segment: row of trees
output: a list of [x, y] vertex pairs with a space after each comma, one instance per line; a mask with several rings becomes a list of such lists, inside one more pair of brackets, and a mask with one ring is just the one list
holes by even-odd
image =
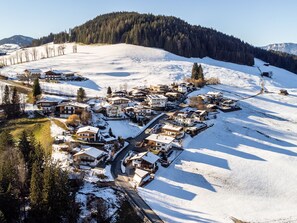
[[[28, 62], [32, 61], [36, 61], [40, 59], [47, 58], [55, 57], [58, 56], [65, 55], [65, 51], [66, 47], [65, 44], [61, 44], [57, 46], [48, 44], [47, 44], [42, 48], [44, 49], [35, 47], [18, 50], [10, 55], [1, 57], [0, 60], [0, 67], [3, 66], [19, 64]], [[74, 44], [72, 49], [73, 53], [77, 53], [77, 46], [78, 45]]]
[[[33, 134], [23, 131], [19, 140], [15, 142], [11, 134], [7, 131], [0, 132], [0, 216], [1, 222], [20, 222], [21, 220], [25, 222], [61, 222], [64, 218], [73, 223], [77, 217], [77, 212], [75, 203], [69, 187], [67, 173], [51, 162], [41, 146], [36, 140]], [[25, 208], [29, 203], [30, 209]]]
[[87, 44], [100, 43], [108, 43], [112, 44], [119, 43], [124, 43], [161, 48], [178, 55], [189, 57], [197, 57], [202, 58], [206, 56], [223, 61], [232, 62], [239, 64], [253, 65], [255, 57], [268, 62], [271, 64], [288, 70], [297, 73], [297, 57], [292, 55], [282, 53], [266, 51], [248, 44], [235, 37], [224, 34], [213, 29], [206, 28], [199, 26], [189, 24], [178, 18], [170, 16], [155, 16], [151, 14], [141, 14], [133, 12], [119, 12], [117, 13], [112, 13], [99, 16], [94, 19], [72, 29], [69, 33], [65, 32], [50, 35], [33, 41], [33, 45], [39, 45], [51, 42], [59, 43], [72, 42], [79, 42]]

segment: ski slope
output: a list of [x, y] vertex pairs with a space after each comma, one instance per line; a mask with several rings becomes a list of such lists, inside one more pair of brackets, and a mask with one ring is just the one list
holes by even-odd
[[[89, 96], [104, 96], [109, 85], [114, 90], [119, 89], [126, 83], [129, 89], [135, 86], [158, 84], [170, 84], [174, 81], [179, 82], [190, 75], [193, 62], [201, 63], [206, 77], [218, 77], [222, 83], [213, 87], [223, 92], [226, 96], [238, 99], [242, 110], [231, 113], [221, 113], [214, 122], [214, 126], [193, 138], [187, 138], [184, 142], [184, 152], [167, 168], [160, 167], [154, 180], [144, 188], [139, 188], [139, 193], [143, 198], [165, 222], [232, 222], [232, 217], [249, 222], [297, 222], [297, 111], [297, 75], [273, 66], [265, 67], [263, 61], [255, 59], [255, 66], [251, 67], [218, 61], [208, 58], [201, 59], [180, 57], [159, 49], [148, 48], [123, 44], [95, 46], [89, 46], [79, 45], [77, 54], [71, 53], [71, 44], [67, 44], [66, 55], [7, 67], [1, 70], [1, 74], [12, 77], [26, 68], [72, 70], [90, 79], [85, 82], [72, 82], [55, 84], [49, 83], [42, 83], [43, 88], [62, 93], [76, 93], [77, 88], [83, 86]], [[269, 93], [265, 93], [256, 97], [249, 97], [257, 94], [261, 89], [261, 79], [258, 67], [263, 71], [273, 71], [273, 79], [264, 79], [265, 87]], [[281, 88], [287, 89], [290, 95], [284, 96], [277, 94]], [[200, 91], [192, 93], [197, 94], [216, 90], [210, 87], [206, 87]]]

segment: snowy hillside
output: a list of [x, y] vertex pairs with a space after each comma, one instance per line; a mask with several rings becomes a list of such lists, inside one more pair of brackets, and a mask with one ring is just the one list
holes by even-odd
[[4, 45], [0, 45], [0, 53], [5, 53], [9, 54], [15, 51], [20, 49], [20, 46], [15, 44], [2, 44]]
[[[200, 59], [179, 57], [163, 50], [123, 44], [98, 46], [78, 46], [78, 54], [71, 53], [71, 44], [67, 44], [66, 55], [7, 67], [1, 70], [2, 74], [12, 77], [27, 68], [70, 70], [89, 78], [86, 82], [50, 83], [42, 83], [42, 87], [49, 90], [75, 94], [78, 87], [82, 86], [86, 88], [88, 95], [105, 95], [108, 85], [115, 89], [119, 89], [121, 84], [128, 83], [128, 90], [134, 86], [156, 84], [169, 84], [175, 81], [181, 81], [190, 74], [193, 62], [197, 62], [202, 64], [206, 78], [213, 77], [218, 77], [222, 84], [208, 87], [193, 93], [194, 95], [211, 91], [222, 91], [226, 96], [238, 99], [242, 110], [230, 113], [220, 113], [213, 126], [195, 137], [185, 139], [183, 153], [167, 168], [160, 167], [154, 180], [145, 187], [139, 189], [141, 195], [163, 220], [167, 222], [232, 222], [231, 217], [250, 222], [297, 222], [297, 112], [297, 75], [273, 66], [264, 66], [264, 61], [256, 60], [256, 65], [252, 67], [217, 61], [209, 58]], [[259, 67], [261, 71], [273, 71], [273, 79], [263, 79], [265, 88], [268, 92], [252, 98], [260, 91], [261, 80]], [[288, 90], [289, 96], [278, 95], [279, 90], [284, 88]]]
[[[194, 62], [202, 63], [205, 72], [207, 77], [219, 77], [222, 83], [228, 85], [241, 88], [244, 87], [244, 90], [259, 91], [259, 71], [256, 67], [252, 67], [217, 61], [209, 58], [200, 59], [179, 57], [163, 50], [123, 44], [96, 46], [78, 46], [78, 53], [72, 53], [72, 45], [68, 44], [66, 50], [66, 55], [6, 67], [0, 71], [2, 75], [6, 75], [12, 77], [28, 68], [38, 68], [45, 71], [50, 69], [74, 71], [90, 79], [88, 81], [80, 82], [71, 82], [59, 84], [47, 83], [43, 83], [43, 88], [49, 91], [75, 94], [80, 85], [85, 88], [89, 96], [102, 96], [106, 94], [107, 87], [110, 86], [114, 89], [119, 89], [123, 83], [127, 83], [129, 88], [141, 85], [159, 84], [160, 83], [169, 84], [175, 81], [183, 81], [184, 78], [190, 75], [192, 64]], [[280, 81], [283, 73], [289, 77], [295, 75], [276, 68], [275, 75]], [[37, 50], [40, 56], [44, 54], [44, 47], [40, 46]], [[278, 86], [273, 84], [273, 87]]]
[[293, 43], [280, 43], [278, 44], [271, 44], [267, 46], [263, 47], [263, 49], [270, 50], [278, 51], [287, 53], [297, 55], [297, 44]]

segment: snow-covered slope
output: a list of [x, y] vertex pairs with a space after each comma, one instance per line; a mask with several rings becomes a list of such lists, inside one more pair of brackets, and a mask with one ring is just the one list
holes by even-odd
[[293, 43], [278, 43], [276, 44], [271, 44], [267, 46], [263, 47], [263, 49], [270, 50], [278, 51], [287, 53], [297, 55], [297, 44]]
[[[71, 45], [69, 44], [66, 51], [66, 55], [7, 67], [1, 70], [2, 74], [12, 76], [27, 68], [71, 70], [89, 78], [87, 82], [71, 82], [59, 84], [42, 83], [44, 89], [75, 94], [78, 87], [84, 86], [89, 95], [105, 95], [108, 85], [117, 90], [126, 82], [129, 88], [140, 85], [160, 84], [169, 84], [174, 81], [181, 81], [190, 74], [193, 62], [202, 63], [206, 78], [213, 77], [218, 77], [222, 84], [213, 87], [224, 92], [226, 96], [238, 99], [243, 110], [231, 113], [221, 113], [214, 122], [214, 126], [193, 138], [187, 138], [184, 143], [185, 151], [167, 168], [160, 167], [154, 180], [144, 188], [139, 189], [141, 195], [154, 210], [167, 222], [232, 222], [231, 217], [250, 222], [297, 222], [297, 112], [297, 75], [282, 69], [271, 66], [265, 67], [263, 61], [256, 60], [256, 65], [252, 67], [218, 61], [208, 58], [201, 59], [180, 57], [162, 50], [124, 44], [97, 46], [79, 46], [76, 54], [71, 54]], [[257, 94], [260, 90], [261, 79], [258, 67], [263, 71], [273, 71], [273, 79], [264, 79], [265, 87], [269, 92], [256, 97], [248, 97]], [[277, 94], [281, 88], [287, 89], [290, 95], [284, 96]], [[211, 87], [207, 87], [192, 94], [197, 94], [215, 90]], [[41, 46], [38, 50], [43, 51]]]
[[[68, 44], [66, 50], [66, 55], [6, 67], [0, 71], [2, 75], [6, 75], [12, 77], [28, 68], [38, 68], [45, 71], [50, 69], [63, 70], [69, 70], [78, 73], [90, 79], [84, 82], [70, 82], [61, 84], [43, 83], [43, 88], [49, 91], [68, 93], [75, 94], [80, 85], [85, 88], [89, 96], [102, 96], [106, 94], [107, 87], [111, 86], [113, 90], [118, 89], [126, 82], [129, 88], [141, 85], [159, 84], [160, 83], [169, 84], [175, 81], [181, 81], [190, 75], [193, 62], [202, 63], [206, 77], [219, 77], [223, 85], [224, 84], [251, 90], [258, 91], [260, 82], [259, 71], [256, 67], [252, 67], [217, 61], [209, 58], [200, 59], [192, 58], [186, 58], [174, 55], [163, 50], [138, 46], [122, 44], [97, 46], [78, 46], [78, 53], [72, 54], [72, 45]], [[275, 69], [275, 75], [279, 77], [278, 80], [282, 80], [281, 75], [285, 72], [284, 76], [289, 77], [294, 74], [286, 72], [281, 69]], [[37, 50], [40, 57], [44, 54], [45, 47], [40, 46]]]
[[15, 44], [2, 44], [4, 45], [0, 45], [0, 53], [4, 53], [9, 54], [15, 51], [20, 49], [20, 46]]

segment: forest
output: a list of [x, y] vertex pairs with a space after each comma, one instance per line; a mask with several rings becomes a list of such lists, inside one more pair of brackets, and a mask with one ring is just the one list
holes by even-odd
[[297, 74], [297, 57], [289, 54], [263, 50], [246, 43], [235, 37], [216, 31], [216, 30], [195, 25], [191, 25], [181, 19], [171, 16], [167, 16], [147, 14], [141, 14], [134, 12], [116, 12], [98, 16], [82, 25], [75, 27], [68, 32], [64, 31], [57, 34], [52, 34], [33, 41], [32, 45], [36, 46], [52, 42], [58, 43], [75, 42], [86, 44], [104, 43], [109, 44], [123, 43], [160, 48], [180, 56], [189, 57], [200, 57], [198, 58], [209, 57], [218, 60], [252, 66], [254, 62], [255, 57], [271, 64], [288, 70]]

